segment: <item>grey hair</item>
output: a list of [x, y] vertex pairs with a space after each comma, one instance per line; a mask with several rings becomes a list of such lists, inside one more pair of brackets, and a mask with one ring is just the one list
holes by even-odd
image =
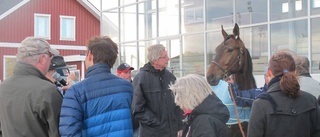
[[165, 51], [165, 47], [161, 44], [156, 44], [149, 46], [148, 50], [148, 54], [147, 57], [150, 63], [151, 61], [151, 64], [154, 60], [158, 60], [162, 51]]
[[307, 57], [303, 56], [298, 56], [296, 60], [295, 59], [296, 68], [296, 72], [299, 76], [300, 75], [304, 73], [309, 73], [309, 66], [310, 68], [309, 63], [309, 59]]
[[179, 78], [178, 78], [174, 84], [169, 85], [169, 89], [173, 92], [176, 104], [182, 108], [180, 109], [187, 110], [192, 110], [197, 106], [208, 96], [212, 94], [214, 94], [214, 92], [211, 88], [211, 87], [205, 79], [201, 76], [197, 74], [190, 74], [183, 77]]
[[18, 54], [15, 56], [17, 57], [17, 61], [28, 63], [32, 64], [37, 62], [39, 59], [41, 53], [45, 53], [49, 51], [49, 46], [50, 46], [48, 42], [42, 38], [32, 37], [27, 37], [21, 42], [21, 46], [18, 49]]

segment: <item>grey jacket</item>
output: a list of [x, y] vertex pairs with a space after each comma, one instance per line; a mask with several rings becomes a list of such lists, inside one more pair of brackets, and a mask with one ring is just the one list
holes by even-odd
[[59, 136], [58, 128], [60, 111], [62, 100], [62, 96], [57, 89], [55, 85], [48, 80], [38, 69], [33, 66], [29, 64], [17, 62], [12, 76], [5, 80], [1, 83], [0, 88], [0, 116], [2, 132], [3, 136], [10, 137], [48, 137], [46, 136], [55, 137]]
[[320, 93], [320, 83], [314, 79], [310, 76], [300, 76], [300, 88], [301, 90], [309, 93], [313, 95], [317, 98], [319, 97]]
[[280, 87], [279, 82], [274, 82], [276, 83], [271, 84], [268, 90], [268, 94], [272, 97], [276, 104], [275, 110], [270, 100], [264, 99], [258, 99], [254, 101], [250, 118], [249, 123], [248, 133], [248, 137], [320, 137], [320, 111], [315, 97], [309, 93], [301, 91], [301, 95], [295, 99], [289, 98], [286, 94], [281, 91]]

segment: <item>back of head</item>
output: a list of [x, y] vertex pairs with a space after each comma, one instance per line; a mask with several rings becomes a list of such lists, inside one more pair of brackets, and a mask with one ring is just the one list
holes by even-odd
[[299, 96], [300, 92], [299, 93], [300, 88], [299, 81], [298, 83], [298, 78], [295, 72], [295, 62], [293, 58], [290, 53], [282, 51], [278, 51], [272, 56], [269, 62], [269, 68], [274, 76], [277, 77], [281, 77], [280, 84], [280, 86], [281, 90], [289, 96], [294, 98], [298, 96]]
[[57, 50], [50, 48], [50, 44], [44, 39], [43, 38], [31, 37], [27, 37], [21, 42], [21, 46], [18, 48], [17, 59], [19, 61], [29, 63], [35, 63], [38, 59], [40, 54], [45, 54], [49, 52], [54, 55], [59, 55], [59, 53]]
[[298, 56], [295, 61], [296, 65], [296, 73], [299, 75], [309, 73], [309, 59], [307, 57], [303, 56]]
[[201, 76], [197, 74], [190, 74], [183, 77], [178, 78], [173, 85], [170, 85], [170, 89], [171, 89], [175, 96], [175, 100], [176, 104], [183, 108], [188, 110], [192, 110], [197, 106], [209, 95], [213, 93], [213, 92], [210, 86], [206, 80], [206, 79]]
[[148, 54], [147, 56], [150, 63], [151, 61], [151, 63], [155, 60], [159, 59], [160, 55], [162, 51], [165, 51], [165, 47], [161, 44], [154, 44], [156, 45], [149, 46], [148, 49]]
[[93, 56], [93, 62], [94, 64], [99, 63], [103, 63], [108, 64], [110, 68], [112, 68], [117, 58], [118, 51], [118, 47], [117, 44], [112, 41], [110, 37], [105, 36], [103, 37], [95, 37], [88, 41], [88, 47], [87, 45], [88, 51], [90, 51]]

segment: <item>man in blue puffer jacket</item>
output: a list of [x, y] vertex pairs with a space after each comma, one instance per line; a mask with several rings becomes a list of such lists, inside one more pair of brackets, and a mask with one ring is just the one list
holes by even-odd
[[87, 72], [84, 80], [73, 85], [67, 90], [63, 100], [60, 118], [59, 130], [61, 136], [87, 136], [91, 137], [96, 136], [121, 137], [132, 137], [133, 135], [131, 115], [131, 106], [133, 89], [130, 82], [115, 75], [111, 74], [110, 68], [113, 66], [116, 60], [118, 52], [118, 46], [108, 37], [95, 37], [88, 42], [88, 49], [85, 61]]

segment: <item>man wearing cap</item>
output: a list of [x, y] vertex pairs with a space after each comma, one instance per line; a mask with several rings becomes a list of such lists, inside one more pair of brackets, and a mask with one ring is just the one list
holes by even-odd
[[130, 65], [126, 63], [124, 63], [120, 64], [117, 68], [117, 76], [118, 76], [127, 80], [131, 82], [132, 82], [131, 76], [132, 78], [131, 70], [134, 70], [134, 68], [130, 66]]
[[[46, 75], [46, 77], [56, 85], [61, 93], [62, 94], [64, 95], [65, 91], [69, 86], [68, 84], [68, 86], [64, 85], [58, 81], [57, 82], [57, 78], [58, 78], [62, 79], [60, 74], [56, 72], [56, 69], [62, 68], [66, 68], [67, 70], [67, 66], [65, 62], [63, 57], [61, 56], [54, 56], [51, 60], [51, 61], [50, 65], [49, 70]], [[62, 86], [66, 86], [67, 88], [63, 89], [62, 90]], [[66, 82], [65, 80], [64, 82]]]
[[52, 57], [60, 53], [56, 50], [51, 48], [48, 42], [42, 38], [28, 37], [23, 40], [16, 56], [17, 60], [12, 76], [3, 81], [3, 82], [0, 86], [0, 116], [2, 132], [3, 136], [14, 137], [26, 136], [33, 137], [58, 137], [59, 135], [58, 129], [60, 109], [62, 101], [62, 96], [54, 85], [45, 75], [48, 71]]

